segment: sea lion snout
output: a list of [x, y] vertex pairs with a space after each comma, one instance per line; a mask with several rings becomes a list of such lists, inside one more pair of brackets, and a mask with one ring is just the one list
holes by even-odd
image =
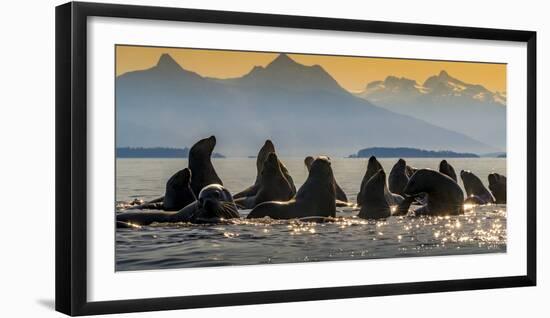
[[270, 152], [266, 160], [267, 163], [275, 165], [275, 164], [278, 165], [278, 158], [275, 152]]
[[216, 145], [216, 137], [212, 135], [212, 136], [200, 140], [192, 146], [189, 152], [190, 154], [191, 155], [199, 158], [208, 157], [212, 154], [213, 150]]
[[274, 150], [274, 146], [273, 142], [269, 139], [267, 139], [264, 144], [264, 148], [265, 146], [266, 148]]
[[198, 200], [198, 207], [207, 210], [211, 210], [219, 206], [220, 204], [219, 200], [213, 197], [208, 197], [210, 198], [202, 198]]

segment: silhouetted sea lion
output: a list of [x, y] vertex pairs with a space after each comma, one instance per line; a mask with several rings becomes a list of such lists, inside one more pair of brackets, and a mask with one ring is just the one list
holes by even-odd
[[507, 200], [507, 178], [504, 176], [497, 173], [492, 173], [488, 175], [489, 188], [495, 199], [495, 203], [500, 204], [506, 204]]
[[269, 153], [274, 153], [275, 149], [273, 144], [271, 140], [266, 140], [264, 144], [259, 151], [256, 160], [256, 164], [257, 172], [256, 179], [253, 185], [242, 191], [234, 195], [235, 199], [243, 197], [247, 197], [254, 196], [258, 190], [261, 174], [263, 167], [264, 161], [266, 160]]
[[305, 182], [298, 191], [294, 199], [284, 202], [274, 201], [261, 203], [251, 211], [247, 218], [262, 218], [266, 216], [276, 219], [287, 219], [317, 216], [324, 217], [334, 217], [336, 212], [334, 178], [330, 162], [327, 157], [320, 157], [315, 159], [311, 166], [308, 177]]
[[190, 185], [192, 176], [191, 175], [191, 170], [188, 168], [186, 168], [177, 172], [167, 181], [165, 195], [163, 201], [163, 206], [164, 210], [169, 211], [176, 211], [181, 209], [188, 205], [196, 200], [196, 197], [193, 192]]
[[211, 137], [203, 139], [194, 144], [189, 151], [188, 166], [192, 173], [191, 184], [191, 188], [196, 197], [206, 185], [215, 184], [223, 185], [214, 168], [211, 161], [211, 155], [216, 144], [216, 140], [215, 136], [211, 136]]
[[[435, 216], [456, 215], [463, 213], [463, 205], [464, 195], [462, 190], [458, 184], [449, 177], [437, 171], [429, 169], [419, 169], [413, 174], [404, 190], [405, 195], [411, 197], [415, 197], [422, 194], [427, 194], [427, 204], [415, 211], [415, 215], [431, 215]], [[410, 202], [410, 199], [405, 201]]]
[[[263, 164], [266, 159], [270, 153], [275, 153], [275, 148], [271, 140], [266, 140], [264, 144], [260, 150], [257, 156], [256, 164], [257, 170], [257, 174], [256, 179], [253, 185], [242, 191], [234, 195], [234, 199], [245, 197], [250, 197], [255, 196], [259, 188], [260, 182], [261, 172], [263, 168]], [[293, 180], [288, 171], [285, 165], [279, 160], [280, 169], [292, 188], [293, 193], [296, 193], [296, 188], [294, 184]]]
[[368, 161], [366, 171], [364, 175], [360, 186], [360, 190], [357, 196], [357, 204], [360, 205], [362, 204], [362, 200], [363, 196], [362, 192], [366, 184], [371, 177], [378, 171], [382, 169], [383, 171], [383, 168], [379, 162], [377, 160], [375, 156], [371, 156]]
[[399, 159], [393, 167], [390, 172], [388, 180], [389, 191], [396, 194], [403, 195], [403, 190], [408, 182], [409, 178], [406, 172], [406, 168], [407, 166], [405, 160]]
[[118, 228], [124, 228], [148, 225], [155, 223], [192, 222], [193, 223], [217, 223], [227, 219], [239, 218], [238, 211], [228, 190], [218, 184], [212, 184], [207, 186], [200, 191], [198, 199], [177, 212], [127, 212], [121, 213], [116, 216], [117, 221], [116, 224]]
[[385, 193], [386, 177], [384, 170], [380, 169], [367, 181], [362, 192], [363, 196], [361, 200], [362, 202], [361, 209], [358, 215], [358, 217], [365, 219], [374, 219], [385, 218], [391, 216], [391, 209], [386, 199]]
[[455, 171], [453, 167], [445, 160], [442, 160], [440, 163], [439, 168], [439, 172], [440, 172], [448, 176], [456, 182], [458, 182], [457, 176]]
[[235, 203], [241, 208], [250, 209], [261, 203], [269, 201], [286, 201], [291, 199], [295, 194], [286, 178], [281, 170], [278, 158], [276, 154], [272, 152], [268, 155], [266, 160], [263, 162], [263, 166], [261, 170], [261, 175], [259, 179], [259, 183], [258, 190], [254, 196], [242, 197], [235, 200]]
[[[384, 170], [382, 166], [378, 161], [375, 156], [371, 156], [368, 161], [367, 169], [361, 183], [360, 190], [357, 196], [357, 204], [362, 206], [362, 200], [364, 197], [363, 191], [366, 184], [371, 177], [380, 170]], [[403, 196], [390, 192], [386, 184], [384, 191], [388, 204], [392, 205], [396, 205], [400, 204], [403, 200]]]
[[[336, 197], [337, 200], [342, 201], [343, 204], [346, 205], [348, 200], [347, 196], [340, 186], [339, 185], [335, 179], [334, 181]], [[311, 164], [313, 163], [314, 159], [312, 156], [308, 156], [304, 159], [304, 163], [309, 172], [310, 168], [311, 170]], [[331, 159], [327, 157], [329, 160]]]
[[494, 203], [494, 199], [492, 195], [483, 184], [481, 180], [474, 174], [469, 171], [463, 170], [459, 173], [463, 182], [467, 197], [465, 202], [469, 203], [480, 204]]

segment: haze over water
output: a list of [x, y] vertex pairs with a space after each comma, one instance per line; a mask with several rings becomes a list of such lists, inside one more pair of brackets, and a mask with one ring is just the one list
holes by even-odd
[[[402, 257], [490, 253], [506, 251], [506, 205], [490, 205], [467, 209], [464, 215], [453, 217], [391, 217], [385, 220], [369, 221], [356, 218], [357, 211], [347, 208], [339, 208], [337, 215], [345, 218], [331, 223], [307, 223], [294, 220], [285, 221], [263, 220], [238, 220], [231, 224], [205, 225], [175, 224], [161, 224], [145, 227], [140, 230], [116, 229], [116, 270], [133, 270], [231, 265], [241, 265]], [[122, 203], [137, 199], [150, 200], [163, 195], [166, 182], [173, 173], [187, 166], [187, 159], [118, 159], [116, 165], [116, 201]], [[225, 159], [213, 159], [213, 163], [226, 188], [234, 194], [252, 184], [256, 176], [255, 158], [229, 158]], [[336, 179], [351, 202], [355, 202], [360, 183], [365, 172], [368, 159], [354, 159], [332, 158], [332, 166]], [[487, 175], [493, 172], [506, 175], [506, 159], [484, 158], [448, 159], [458, 173], [462, 169], [471, 170], [488, 186]], [[298, 189], [307, 177], [307, 171], [303, 163], [303, 158], [283, 158], [282, 159], [289, 170]], [[404, 159], [413, 167], [437, 169], [440, 159]], [[378, 159], [388, 175], [397, 159]], [[240, 211], [243, 218], [250, 211]]]

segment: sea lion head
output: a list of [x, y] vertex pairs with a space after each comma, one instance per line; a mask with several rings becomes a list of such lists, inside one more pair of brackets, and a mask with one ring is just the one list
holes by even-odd
[[333, 174], [329, 157], [325, 156], [319, 156], [312, 162], [311, 167], [309, 173], [310, 177], [312, 177], [322, 179], [328, 178], [333, 181]]
[[267, 139], [264, 143], [264, 144], [261, 149], [261, 151], [263, 151], [267, 153], [275, 152], [275, 148], [273, 142], [271, 140]]
[[273, 152], [272, 152], [268, 154], [266, 159], [263, 164], [263, 167], [261, 172], [262, 176], [271, 175], [278, 173], [282, 175], [282, 173], [277, 155]]
[[264, 143], [264, 144], [260, 150], [257, 157], [257, 166], [258, 172], [260, 172], [262, 168], [264, 162], [267, 158], [268, 155], [275, 152], [275, 148], [274, 145], [271, 140], [267, 139]]
[[397, 166], [401, 168], [401, 166], [404, 170], [406, 167], [406, 161], [403, 159], [401, 158], [397, 161], [396, 166]]
[[435, 180], [437, 174], [443, 175], [435, 170], [429, 169], [418, 169], [411, 177], [403, 191], [404, 194], [408, 196], [414, 196], [423, 193], [427, 193], [431, 191], [434, 185]]
[[382, 165], [379, 162], [375, 156], [371, 156], [368, 161], [367, 170], [365, 176], [365, 183], [369, 179], [379, 170], [383, 169]]
[[368, 161], [368, 169], [371, 169], [373, 172], [373, 174], [377, 172], [379, 170], [384, 168], [382, 166], [375, 156], [371, 156]]
[[312, 156], [308, 156], [304, 159], [304, 163], [306, 167], [308, 170], [308, 172], [311, 168], [311, 166], [314, 160], [315, 160]]
[[217, 221], [220, 219], [225, 219], [238, 218], [239, 216], [238, 212], [230, 192], [222, 186], [218, 184], [211, 184], [206, 186], [200, 191], [197, 202], [197, 206], [198, 210], [194, 217], [195, 220], [206, 222], [212, 222]]
[[165, 195], [163, 201], [164, 205], [164, 209], [168, 211], [178, 210], [184, 207], [188, 204], [194, 202], [196, 198], [191, 188], [191, 171], [189, 168], [185, 168], [176, 172], [172, 177], [170, 177], [166, 184], [166, 188]]
[[461, 170], [460, 175], [461, 178], [468, 196], [469, 196], [475, 192], [476, 192], [484, 187], [480, 179], [474, 174], [470, 171], [466, 170]]
[[439, 172], [440, 172], [448, 176], [455, 181], [457, 181], [457, 177], [454, 169], [446, 160], [442, 160], [440, 163], [439, 168]]
[[192, 146], [189, 152], [189, 156], [192, 157], [197, 158], [201, 158], [210, 157], [216, 144], [216, 137], [214, 136], [210, 136], [210, 137], [203, 139], [200, 140]]
[[500, 183], [506, 183], [506, 177], [502, 175], [496, 173], [492, 173], [488, 175], [489, 186]]
[[489, 184], [493, 184], [497, 182], [497, 180], [498, 176], [496, 174], [492, 173], [488, 175], [488, 178]]
[[[406, 162], [404, 159], [400, 158], [396, 163], [392, 169], [392, 173], [394, 171], [405, 174], [406, 176], [406, 166], [407, 168]], [[391, 176], [391, 173], [390, 174]]]

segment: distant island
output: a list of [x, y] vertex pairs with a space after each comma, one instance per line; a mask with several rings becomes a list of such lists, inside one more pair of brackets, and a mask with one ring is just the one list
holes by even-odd
[[357, 154], [353, 154], [348, 157], [351, 158], [366, 158], [371, 156], [375, 156], [379, 158], [394, 158], [398, 157], [411, 158], [479, 158], [479, 155], [472, 153], [459, 153], [451, 151], [435, 151], [412, 148], [399, 147], [395, 148], [385, 147], [373, 147], [359, 150]]
[[483, 157], [490, 158], [506, 158], [506, 152], [493, 152], [491, 153], [486, 153], [480, 154], [480, 157], [485, 158]]
[[[157, 147], [148, 148], [140, 147], [121, 147], [116, 149], [116, 157], [119, 158], [188, 158], [189, 154], [189, 148], [179, 148]], [[219, 153], [213, 153], [211, 158], [225, 158], [225, 156]]]

